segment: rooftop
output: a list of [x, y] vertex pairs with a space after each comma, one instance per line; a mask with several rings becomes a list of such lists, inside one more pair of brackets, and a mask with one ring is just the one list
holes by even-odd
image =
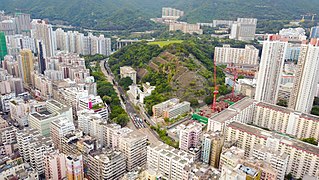
[[124, 73], [136, 73], [136, 72], [132, 67], [128, 66], [122, 66], [124, 67], [120, 67], [120, 71]]
[[146, 136], [142, 133], [139, 131], [133, 131], [131, 132], [130, 132], [124, 135], [125, 136], [121, 137], [126, 139], [126, 141], [133, 142], [137, 140], [143, 139], [143, 137], [146, 141], [147, 137], [148, 136]]
[[55, 115], [46, 110], [43, 111], [36, 112], [29, 114], [35, 117], [36, 119], [43, 120], [47, 119]]
[[188, 162], [193, 162], [193, 157], [192, 155], [188, 153], [174, 148], [165, 144], [162, 143], [158, 145], [152, 144], [151, 144], [147, 147], [153, 149], [157, 151], [163, 155], [169, 157], [170, 157], [176, 161], [178, 161], [184, 164]]
[[254, 103], [256, 101], [253, 99], [249, 98], [245, 97], [247, 98], [244, 98], [240, 100], [234, 104], [228, 107], [234, 109], [238, 111], [240, 111], [246, 108]]
[[257, 170], [254, 169], [241, 164], [239, 166], [239, 170], [240, 170], [246, 174], [247, 174], [253, 177], [257, 175], [258, 174]]
[[317, 156], [319, 156], [319, 147], [308, 143], [303, 142], [299, 140], [270, 131], [268, 131], [252, 126], [236, 122], [233, 122], [229, 124], [228, 127], [239, 130], [246, 133], [254, 135], [258, 137], [266, 139], [269, 138], [274, 138], [279, 140], [281, 144], [285, 144], [285, 145], [293, 147], [293, 148], [307, 152]]
[[258, 104], [257, 102], [257, 106], [258, 106], [274, 110], [283, 112], [284, 113], [289, 113], [293, 112], [293, 110], [288, 108], [276, 105], [275, 105], [268, 103], [263, 102], [259, 102]]
[[212, 117], [209, 118], [211, 119], [218, 122], [223, 123], [224, 123], [234, 117], [239, 113], [234, 110], [228, 109], [226, 109], [224, 110], [219, 113], [214, 114]]
[[123, 154], [119, 151], [114, 151], [111, 149], [101, 149], [103, 150], [91, 151], [90, 154], [91, 156], [98, 160], [106, 163], [109, 162], [114, 159], [116, 160], [118, 156], [120, 156]]

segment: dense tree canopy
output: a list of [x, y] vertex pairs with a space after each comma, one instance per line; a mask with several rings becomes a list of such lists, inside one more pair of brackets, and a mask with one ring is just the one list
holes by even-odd
[[[149, 18], [160, 17], [162, 7], [174, 7], [185, 11], [185, 16], [181, 19], [192, 23], [199, 22], [210, 22], [214, 19], [225, 19], [234, 20], [238, 17], [254, 17], [264, 22], [263, 20], [273, 20], [300, 19], [300, 15], [310, 13], [314, 13], [319, 14], [319, 0], [266, 0], [210, 0], [174, 0], [176, 1], [162, 0], [153, 1], [147, 0], [65, 0], [0, 0], [1, 9], [12, 13], [18, 9], [27, 13], [31, 13], [34, 18], [47, 18], [50, 20], [59, 20], [58, 23], [64, 23], [91, 29], [142, 31], [158, 28], [159, 25], [152, 22]], [[275, 21], [270, 24], [262, 23], [261, 28], [267, 26], [272, 26], [275, 32], [281, 25]]]

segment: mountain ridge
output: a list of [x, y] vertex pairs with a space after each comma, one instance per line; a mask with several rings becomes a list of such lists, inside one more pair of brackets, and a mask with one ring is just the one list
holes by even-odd
[[[86, 28], [92, 28], [110, 30], [108, 29], [135, 30], [147, 30], [151, 29], [155, 26], [149, 19], [153, 17], [160, 17], [162, 7], [173, 7], [185, 11], [185, 15], [182, 20], [193, 23], [196, 22], [210, 22], [214, 19], [230, 19], [234, 20], [238, 17], [253, 17], [262, 20], [269, 20], [300, 19], [303, 14], [315, 13], [319, 15], [319, 1], [315, 0], [266, 0], [262, 1], [258, 0], [172, 0], [159, 0], [155, 1], [145, 0], [88, 0], [84, 1], [80, 0], [25, 0], [0, 0], [1, 8], [8, 12], [15, 12], [17, 9], [27, 13], [31, 13], [33, 18], [47, 18], [50, 20], [61, 20], [69, 22], [71, 25], [80, 26]], [[136, 24], [146, 26], [138, 28]]]

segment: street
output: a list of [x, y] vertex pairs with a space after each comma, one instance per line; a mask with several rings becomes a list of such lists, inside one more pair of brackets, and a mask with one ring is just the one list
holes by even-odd
[[[117, 85], [117, 83], [114, 78], [114, 76], [108, 66], [106, 61], [101, 61], [100, 64], [101, 69], [103, 73], [106, 77], [109, 82], [113, 84], [113, 86], [116, 91], [121, 102], [123, 108], [127, 113], [128, 115], [132, 114], [133, 115], [137, 114], [136, 115], [138, 118], [145, 119], [153, 125], [154, 123], [151, 121], [149, 119], [144, 113], [142, 109], [141, 112], [137, 112], [132, 104], [129, 100], [124, 91], [121, 87]], [[156, 134], [150, 128], [144, 121], [143, 123], [145, 128], [139, 128], [135, 126], [131, 117], [129, 115], [130, 119], [130, 120], [127, 125], [130, 129], [137, 130], [141, 132], [147, 136], [150, 143], [155, 144], [159, 144], [160, 140]]]

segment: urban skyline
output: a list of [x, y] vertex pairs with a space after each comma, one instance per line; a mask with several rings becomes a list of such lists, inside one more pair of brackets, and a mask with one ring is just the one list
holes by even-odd
[[[165, 6], [161, 12], [161, 17], [150, 19], [161, 28], [142, 32], [128, 32], [95, 30], [86, 32], [81, 29], [58, 26], [47, 20], [37, 19], [26, 13], [0, 13], [0, 157], [0, 179], [62, 179], [75, 180], [90, 179], [152, 180], [161, 179], [180, 180], [211, 179], [230, 180], [243, 179], [266, 180], [289, 180], [298, 179], [315, 180], [319, 178], [319, 54], [318, 27], [314, 19], [292, 21], [278, 31], [261, 32], [258, 25], [266, 21], [250, 17], [235, 17], [231, 20], [215, 19], [210, 22], [189, 23], [184, 21], [190, 10]], [[314, 23], [312, 27], [305, 27], [303, 22]]]

